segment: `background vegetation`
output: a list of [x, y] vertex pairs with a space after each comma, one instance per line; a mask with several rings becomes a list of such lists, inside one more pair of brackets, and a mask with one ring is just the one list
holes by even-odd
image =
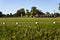
[[[17, 12], [13, 14], [14, 13], [6, 14], [2, 14], [4, 13], [0, 11], [0, 17], [59, 17], [60, 15], [60, 13], [58, 12], [51, 13], [47, 12], [45, 13], [35, 7], [32, 7], [30, 11], [28, 9], [24, 10], [26, 9], [22, 8], [18, 10], [17, 11]], [[60, 5], [59, 3], [59, 8], [58, 8], [60, 11]]]

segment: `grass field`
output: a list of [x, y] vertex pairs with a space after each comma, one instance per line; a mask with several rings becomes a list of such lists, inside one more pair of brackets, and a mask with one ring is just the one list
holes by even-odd
[[[60, 40], [60, 17], [58, 18], [21, 18], [17, 17], [15, 18], [0, 18], [0, 40]], [[57, 23], [53, 24], [54, 20], [56, 22]], [[3, 25], [3, 22], [7, 23]], [[17, 21], [19, 24], [16, 24]], [[38, 22], [37, 24], [35, 23]]]

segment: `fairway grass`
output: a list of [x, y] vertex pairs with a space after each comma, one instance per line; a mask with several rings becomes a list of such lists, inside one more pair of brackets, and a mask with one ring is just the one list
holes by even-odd
[[[0, 18], [0, 40], [60, 40], [60, 17], [58, 18], [23, 18], [17, 17], [15, 18]], [[5, 22], [5, 24], [2, 23]], [[18, 24], [15, 23], [18, 22]], [[55, 24], [52, 23], [55, 22]], [[38, 22], [37, 24], [35, 23]]]
[[51, 25], [49, 24], [53, 25], [54, 20], [56, 23], [55, 25], [59, 25], [60, 21], [60, 18], [21, 18], [17, 17], [15, 18], [0, 18], [0, 26], [2, 26], [4, 21], [6, 24], [5, 25], [10, 25], [11, 26], [16, 25], [16, 22], [19, 22], [18, 26], [19, 25], [23, 25], [21, 26], [26, 25], [32, 25], [30, 26], [35, 25], [35, 21], [36, 22], [40, 23], [37, 25], [41, 25], [40, 24], [44, 26], [44, 24], [47, 25]]

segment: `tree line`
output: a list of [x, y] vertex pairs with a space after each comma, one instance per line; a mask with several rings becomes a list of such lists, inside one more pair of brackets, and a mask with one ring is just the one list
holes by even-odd
[[[13, 13], [7, 14], [2, 14], [4, 13], [0, 11], [0, 17], [60, 17], [60, 14], [58, 12], [52, 13], [47, 12], [45, 13], [35, 7], [32, 7], [30, 11], [27, 9], [26, 10], [23, 8], [22, 8], [18, 10], [17, 11], [16, 13], [12, 14]], [[59, 3], [59, 5], [60, 5], [60, 4]], [[60, 8], [59, 7], [59, 9], [60, 9]]]

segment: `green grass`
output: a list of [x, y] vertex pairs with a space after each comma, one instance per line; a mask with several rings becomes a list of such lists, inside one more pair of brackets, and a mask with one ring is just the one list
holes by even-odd
[[[21, 18], [18, 17], [14, 18], [0, 18], [0, 40], [60, 40], [60, 18]], [[18, 21], [20, 23], [16, 25], [15, 22]], [[6, 24], [4, 25], [1, 23], [6, 22]], [[57, 24], [53, 24], [53, 21], [57, 22], [55, 23]], [[38, 24], [35, 24], [35, 22], [38, 22]]]

